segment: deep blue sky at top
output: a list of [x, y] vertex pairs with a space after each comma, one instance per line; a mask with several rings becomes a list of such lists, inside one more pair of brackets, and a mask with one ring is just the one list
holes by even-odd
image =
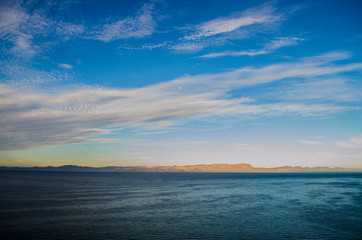
[[[78, 60], [82, 63], [75, 69], [81, 76], [75, 80], [88, 84], [96, 84], [112, 87], [138, 87], [162, 81], [167, 81], [185, 74], [197, 74], [207, 72], [216, 72], [248, 65], [261, 66], [272, 61], [284, 62], [283, 56], [290, 56], [295, 58], [314, 55], [334, 50], [344, 50], [351, 51], [355, 57], [360, 57], [361, 47], [353, 38], [358, 36], [361, 23], [361, 1], [275, 1], [271, 2], [278, 12], [283, 14], [283, 20], [277, 22], [269, 29], [263, 29], [258, 32], [252, 32], [247, 36], [240, 39], [229, 39], [227, 44], [216, 44], [197, 51], [191, 49], [171, 50], [169, 46], [157, 48], [150, 50], [137, 50], [143, 46], [161, 44], [167, 41], [177, 44], [187, 31], [182, 29], [218, 18], [227, 17], [238, 12], [264, 4], [264, 1], [155, 1], [155, 18], [159, 19], [154, 34], [142, 37], [122, 38], [105, 43], [91, 39], [77, 38], [63, 42], [59, 42], [53, 47], [49, 47], [42, 55], [34, 57], [39, 61], [32, 66], [48, 71], [57, 67], [59, 63], [67, 62], [74, 66]], [[95, 26], [103, 23], [112, 22], [129, 17], [136, 17], [139, 10], [146, 1], [82, 1], [77, 4], [70, 4], [61, 8], [54, 8], [48, 14], [51, 19], [82, 25]], [[288, 37], [290, 36], [305, 39], [298, 47], [287, 47], [279, 49], [277, 53], [262, 55], [255, 57], [230, 57], [206, 59], [196, 58], [208, 53], [232, 50], [237, 51], [260, 50], [275, 37]], [[54, 36], [48, 35], [49, 42], [53, 41]], [[35, 8], [41, 4], [33, 4]]]

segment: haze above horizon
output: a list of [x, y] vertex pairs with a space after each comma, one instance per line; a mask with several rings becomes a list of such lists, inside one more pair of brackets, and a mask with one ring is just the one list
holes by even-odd
[[230, 164], [246, 162], [256, 167], [273, 167], [289, 165], [307, 167], [325, 166], [330, 167], [362, 168], [362, 28], [362, 1], [243, 1], [213, 0], [192, 2], [172, 0], [128, 1], [53, 1], [0, 1], [0, 166], [57, 166], [70, 164], [96, 167], [109, 166], [164, 166], [210, 164], [222, 162]]

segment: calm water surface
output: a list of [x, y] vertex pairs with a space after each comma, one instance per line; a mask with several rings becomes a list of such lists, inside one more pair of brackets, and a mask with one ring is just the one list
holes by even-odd
[[106, 172], [51, 172], [29, 171], [0, 171], [0, 239], [362, 239], [362, 173], [357, 173], [220, 173], [128, 173]]

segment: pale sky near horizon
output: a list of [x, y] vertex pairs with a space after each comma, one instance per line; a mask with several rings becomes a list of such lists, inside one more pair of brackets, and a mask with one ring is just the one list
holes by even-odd
[[256, 167], [299, 166], [362, 167], [362, 2], [357, 0], [283, 1], [238, 1], [218, 0], [192, 1], [170, 0], [138, 1], [60, 1], [48, 0], [38, 1], [0, 0], [0, 166], [56, 166], [70, 164], [87, 166], [176, 165], [223, 163], [248, 163]]

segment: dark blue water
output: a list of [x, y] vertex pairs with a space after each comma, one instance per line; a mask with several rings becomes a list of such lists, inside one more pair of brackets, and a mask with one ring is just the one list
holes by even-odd
[[7, 239], [227, 239], [362, 239], [362, 173], [310, 173], [304, 174], [296, 173], [290, 174], [268, 173], [149, 173], [69, 172], [0, 171], [0, 239]]

